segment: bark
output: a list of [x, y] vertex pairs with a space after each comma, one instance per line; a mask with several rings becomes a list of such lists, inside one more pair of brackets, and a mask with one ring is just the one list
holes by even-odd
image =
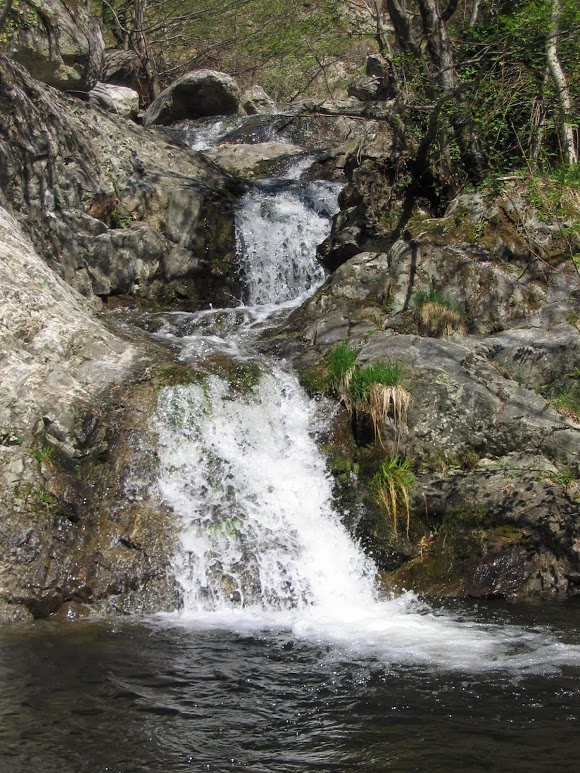
[[147, 90], [150, 101], [153, 101], [161, 92], [160, 82], [153, 52], [149, 43], [145, 30], [145, 14], [147, 6], [147, 0], [135, 0], [134, 7], [134, 45], [141, 61], [143, 71], [147, 81]]
[[552, 0], [551, 9], [551, 22], [546, 42], [547, 65], [550, 76], [556, 89], [560, 115], [560, 131], [562, 147], [563, 160], [570, 165], [578, 163], [578, 152], [574, 129], [570, 119], [572, 114], [572, 101], [566, 76], [559, 57], [558, 48], [560, 33], [560, 21], [561, 11], [560, 0]]

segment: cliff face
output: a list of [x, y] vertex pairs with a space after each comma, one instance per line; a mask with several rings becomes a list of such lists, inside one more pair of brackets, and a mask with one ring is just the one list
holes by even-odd
[[127, 481], [147, 474], [153, 456], [148, 451], [147, 417], [155, 402], [154, 388], [140, 378], [161, 356], [147, 343], [120, 339], [96, 318], [88, 302], [65, 284], [38, 256], [12, 216], [0, 208], [0, 346], [2, 353], [2, 389], [0, 395], [0, 538], [1, 546], [0, 619], [18, 619], [29, 614], [41, 618], [57, 612], [64, 616], [88, 609], [110, 611], [157, 609], [173, 602], [165, 571], [171, 542], [162, 506], [148, 501], [147, 485], [143, 486], [144, 501], [137, 507], [131, 497]]
[[164, 143], [159, 137], [128, 122], [66, 96], [38, 82], [5, 57], [0, 58], [0, 203], [12, 211], [45, 260], [66, 282], [86, 296], [108, 297], [123, 294], [164, 302], [182, 301], [191, 307], [212, 302], [216, 305], [239, 295], [239, 282], [234, 270], [233, 180], [210, 161]]

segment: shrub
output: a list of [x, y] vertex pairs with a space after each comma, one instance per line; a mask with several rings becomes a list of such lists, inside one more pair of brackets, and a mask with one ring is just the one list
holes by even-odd
[[466, 331], [461, 310], [457, 304], [446, 298], [437, 290], [419, 291], [414, 298], [414, 315], [421, 331], [427, 335], [435, 337], [449, 336], [453, 333], [465, 335]]
[[411, 513], [410, 500], [410, 489], [416, 478], [411, 469], [409, 460], [401, 460], [398, 455], [390, 459], [382, 462], [378, 471], [373, 478], [373, 482], [379, 502], [384, 506], [392, 522], [394, 534], [398, 535], [399, 514], [403, 513], [406, 519], [406, 534], [409, 539], [409, 533]]

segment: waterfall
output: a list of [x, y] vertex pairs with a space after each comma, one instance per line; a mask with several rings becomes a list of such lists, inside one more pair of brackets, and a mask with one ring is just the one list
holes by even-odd
[[301, 609], [312, 605], [328, 608], [338, 603], [351, 606], [372, 601], [372, 566], [345, 532], [333, 507], [330, 479], [311, 432], [317, 421], [313, 405], [304, 394], [294, 376], [275, 367], [240, 394], [225, 379], [210, 375], [203, 383], [167, 389], [161, 394], [156, 420], [160, 441], [160, 491], [182, 522], [181, 551], [176, 563], [176, 573], [184, 595], [185, 611], [222, 611], [232, 607], [257, 608], [271, 611]]
[[[250, 190], [243, 200], [237, 217], [238, 249], [248, 289], [248, 305], [228, 310], [208, 310], [195, 314], [165, 315], [159, 334], [182, 346], [182, 359], [201, 370], [193, 383], [161, 389], [153, 422], [159, 438], [157, 492], [180, 522], [179, 547], [172, 566], [182, 594], [182, 606], [170, 619], [185, 625], [226, 627], [251, 632], [282, 628], [300, 639], [333, 645], [351, 658], [361, 656], [387, 663], [434, 666], [463, 672], [503, 669], [544, 672], [580, 660], [579, 648], [556, 641], [548, 631], [528, 631], [512, 626], [483, 626], [472, 620], [435, 612], [409, 592], [395, 598], [382, 598], [375, 587], [375, 568], [342, 525], [333, 501], [330, 477], [315, 439], [319, 422], [316, 404], [306, 396], [292, 372], [256, 352], [251, 342], [268, 319], [291, 307], [323, 281], [324, 275], [314, 258], [316, 245], [328, 235], [330, 214], [336, 205], [337, 185], [288, 181]], [[223, 365], [212, 373], [211, 360]]]
[[248, 304], [253, 305], [279, 303], [300, 298], [318, 286], [324, 280], [324, 270], [316, 258], [316, 246], [322, 242], [329, 232], [329, 217], [338, 210], [337, 200], [340, 187], [334, 183], [317, 182], [306, 185], [288, 186], [280, 190], [254, 189], [245, 195], [236, 220], [238, 236], [238, 253], [247, 290]]

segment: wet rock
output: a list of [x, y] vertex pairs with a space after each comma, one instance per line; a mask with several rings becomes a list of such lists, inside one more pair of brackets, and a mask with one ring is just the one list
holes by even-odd
[[89, 91], [97, 81], [103, 63], [104, 43], [98, 19], [90, 15], [87, 4], [73, 0], [31, 0], [23, 4], [14, 4], [8, 20], [14, 30], [3, 47], [4, 53], [25, 67], [35, 79], [65, 91]]
[[162, 92], [151, 104], [145, 113], [144, 122], [146, 126], [154, 124], [168, 125], [184, 119], [193, 119], [208, 116], [230, 115], [240, 112], [240, 94], [238, 86], [232, 77], [224, 73], [211, 70], [199, 70], [183, 75]]

